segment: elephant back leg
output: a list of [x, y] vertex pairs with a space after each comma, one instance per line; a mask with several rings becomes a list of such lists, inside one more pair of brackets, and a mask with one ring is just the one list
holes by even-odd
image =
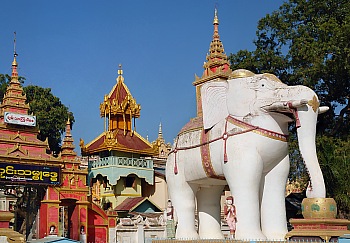
[[222, 192], [223, 192], [224, 186], [208, 186], [206, 187], [201, 187], [197, 193], [197, 202], [199, 222], [199, 235], [201, 239], [223, 239], [224, 237], [221, 231], [221, 209], [220, 205]]

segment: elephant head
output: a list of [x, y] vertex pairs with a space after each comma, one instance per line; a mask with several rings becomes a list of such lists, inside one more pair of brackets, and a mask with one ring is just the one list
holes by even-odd
[[238, 70], [233, 73], [233, 78], [226, 81], [219, 79], [203, 84], [201, 88], [201, 92], [204, 128], [209, 129], [229, 115], [236, 118], [256, 126], [278, 132], [288, 133], [288, 123], [296, 120], [297, 131], [300, 151], [308, 170], [312, 187], [307, 188], [307, 197], [325, 197], [325, 186], [323, 176], [317, 158], [315, 142], [317, 115], [329, 109], [326, 107], [319, 107], [319, 101], [314, 91], [307, 87], [303, 86], [288, 86], [284, 84], [275, 76], [271, 74], [260, 74], [256, 75], [246, 70]]

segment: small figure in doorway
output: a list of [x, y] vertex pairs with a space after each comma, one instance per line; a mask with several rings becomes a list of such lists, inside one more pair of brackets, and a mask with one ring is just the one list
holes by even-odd
[[224, 207], [224, 212], [226, 220], [230, 230], [230, 238], [234, 238], [234, 234], [235, 234], [237, 218], [236, 217], [236, 209], [234, 204], [234, 200], [233, 196], [228, 196], [226, 199], [226, 204]]
[[56, 227], [53, 225], [51, 225], [50, 228], [49, 233], [50, 235], [54, 235], [56, 232], [55, 231]]

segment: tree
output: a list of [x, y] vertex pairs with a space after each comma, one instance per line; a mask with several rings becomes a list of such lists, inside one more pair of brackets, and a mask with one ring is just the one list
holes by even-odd
[[[61, 135], [64, 133], [67, 120], [69, 118], [72, 126], [75, 120], [73, 115], [65, 105], [61, 103], [60, 99], [53, 95], [50, 88], [44, 88], [37, 86], [30, 85], [23, 88], [27, 98], [26, 102], [30, 104], [29, 114], [33, 113], [37, 117], [37, 121], [40, 132], [38, 138], [43, 141], [48, 137], [48, 142], [51, 150], [57, 155], [60, 151]], [[11, 78], [8, 74], [0, 74], [0, 102], [2, 102], [3, 97], [5, 93]], [[19, 81], [23, 84], [26, 78], [23, 77], [19, 77]]]
[[69, 111], [67, 107], [61, 103], [60, 99], [52, 94], [50, 88], [44, 88], [37, 86], [30, 85], [23, 88], [26, 94], [27, 98], [26, 102], [29, 103], [30, 107], [29, 113], [36, 115], [38, 124], [40, 131], [39, 135], [39, 139], [44, 140], [48, 138], [50, 148], [54, 153], [58, 154], [60, 151], [61, 135], [65, 132], [66, 123], [68, 118], [69, 118], [72, 125], [75, 122], [73, 114]]
[[325, 180], [327, 190], [327, 194], [335, 199], [337, 203], [339, 216], [342, 217], [349, 217], [350, 213], [350, 172], [350, 139], [344, 140], [342, 139], [324, 136], [320, 136], [317, 141], [317, 146], [320, 152], [318, 154], [319, 159], [320, 163], [324, 176], [328, 180]]
[[[350, 204], [349, 172], [350, 163], [349, 158], [345, 156], [349, 151], [350, 126], [349, 121], [350, 103], [349, 105], [350, 82], [350, 2], [346, 0], [290, 0], [282, 5], [279, 9], [267, 15], [259, 21], [257, 28], [257, 38], [254, 42], [256, 47], [254, 51], [241, 50], [229, 56], [232, 69], [244, 68], [257, 73], [269, 72], [275, 74], [285, 83], [289, 85], [303, 84], [316, 91], [320, 99], [322, 105], [327, 105], [330, 109], [327, 113], [320, 115], [317, 127], [317, 145], [319, 161], [324, 174], [328, 197], [334, 197], [343, 214], [349, 214]], [[305, 168], [302, 164], [302, 159], [297, 150], [295, 130], [291, 125], [291, 144], [290, 148], [291, 168], [290, 179], [298, 179], [305, 182], [307, 175]]]

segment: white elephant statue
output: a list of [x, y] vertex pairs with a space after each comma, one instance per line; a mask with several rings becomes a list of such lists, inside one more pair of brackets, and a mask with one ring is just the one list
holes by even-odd
[[[299, 148], [309, 173], [311, 184], [307, 192], [308, 197], [325, 197], [325, 185], [316, 154], [315, 139], [317, 116], [329, 107], [319, 107], [319, 101], [314, 91], [304, 86], [288, 86], [280, 81], [274, 74], [255, 74], [246, 70], [237, 70], [232, 73], [233, 78], [226, 81], [219, 79], [202, 84], [200, 95], [203, 115], [190, 120], [180, 132], [175, 140], [173, 149], [168, 158], [166, 166], [166, 176], [170, 198], [177, 213], [178, 223], [177, 227], [176, 238], [187, 238], [217, 239], [224, 238], [220, 226], [220, 199], [225, 185], [228, 185], [235, 199], [237, 222], [235, 239], [279, 239], [283, 240], [287, 232], [285, 201], [285, 189], [290, 166], [289, 162], [287, 138], [288, 134], [288, 124], [295, 119], [298, 133]], [[196, 208], [198, 212], [198, 233], [195, 226], [195, 212]]]

